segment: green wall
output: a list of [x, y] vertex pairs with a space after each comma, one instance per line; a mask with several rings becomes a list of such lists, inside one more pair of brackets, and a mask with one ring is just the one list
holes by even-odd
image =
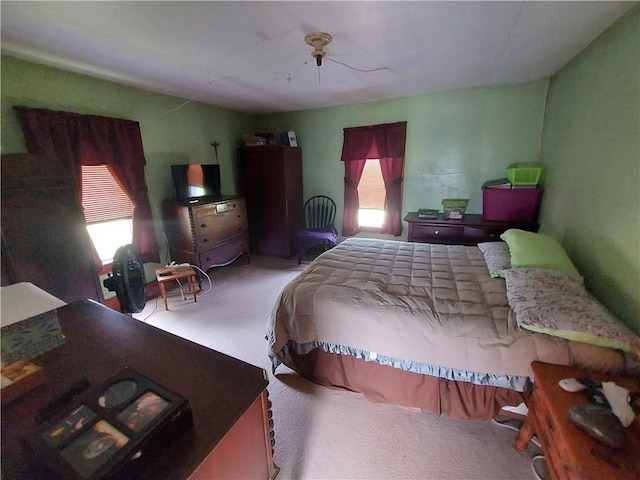
[[[482, 213], [482, 185], [485, 181], [506, 176], [506, 168], [510, 163], [537, 161], [547, 81], [541, 80], [516, 86], [470, 89], [408, 97], [369, 103], [260, 116], [259, 123], [277, 133], [288, 130], [294, 130], [303, 153], [304, 198], [317, 194], [327, 194], [335, 200], [338, 206], [337, 226], [340, 231], [342, 222], [344, 165], [340, 162], [344, 127], [407, 121], [407, 131], [403, 207], [403, 215], [422, 207], [442, 209], [441, 202], [442, 198], [470, 198], [468, 213]], [[402, 239], [406, 239], [407, 226], [404, 222]]]
[[542, 211], [542, 230], [561, 241], [584, 277], [587, 287], [619, 318], [640, 334], [640, 6], [636, 6], [551, 79], [542, 139], [542, 162], [547, 170]]
[[[337, 224], [341, 226], [344, 169], [340, 159], [343, 128], [364, 125], [408, 121], [403, 213], [422, 207], [441, 208], [442, 197], [469, 197], [469, 213], [482, 213], [481, 185], [487, 180], [505, 176], [505, 169], [510, 163], [541, 160], [545, 167], [542, 230], [561, 241], [584, 276], [587, 285], [615, 314], [635, 331], [640, 331], [640, 35], [639, 6], [635, 7], [554, 77], [520, 85], [460, 90], [354, 105], [259, 116], [252, 116], [195, 102], [184, 104], [184, 99], [147, 92], [2, 56], [1, 148], [3, 153], [25, 152], [24, 143], [11, 106], [17, 104], [126, 118], [140, 122], [147, 164], [147, 174], [153, 209], [158, 220], [161, 200], [173, 196], [168, 165], [180, 162], [203, 163], [215, 161], [210, 141], [218, 140], [224, 193], [235, 194], [235, 149], [244, 133], [261, 126], [277, 133], [293, 129], [303, 150], [304, 195], [327, 194], [338, 202]], [[167, 255], [164, 237], [159, 229], [164, 261]]]
[[218, 156], [221, 167], [221, 182], [223, 194], [237, 194], [235, 176], [235, 149], [240, 144], [243, 133], [253, 131], [255, 118], [245, 114], [197, 102], [186, 103], [185, 99], [148, 92], [93, 78], [3, 56], [1, 67], [1, 146], [3, 154], [26, 152], [23, 136], [13, 109], [14, 104], [129, 119], [140, 122], [144, 151], [147, 162], [146, 169], [147, 181], [161, 249], [161, 259], [164, 263], [168, 258], [165, 235], [160, 228], [161, 204], [163, 200], [174, 196], [170, 170], [170, 165], [174, 163], [214, 163], [216, 159], [214, 149], [209, 144], [214, 140], [219, 141]]

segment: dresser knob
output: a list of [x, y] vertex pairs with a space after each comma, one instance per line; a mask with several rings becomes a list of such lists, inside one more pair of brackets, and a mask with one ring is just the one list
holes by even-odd
[[439, 234], [439, 230], [436, 230], [435, 233], [435, 235], [438, 235]]

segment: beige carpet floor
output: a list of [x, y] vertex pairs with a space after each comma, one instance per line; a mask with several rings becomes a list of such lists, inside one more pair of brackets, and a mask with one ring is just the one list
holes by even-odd
[[[269, 391], [273, 406], [276, 439], [275, 460], [280, 469], [278, 480], [322, 479], [535, 479], [530, 459], [540, 451], [532, 443], [523, 454], [513, 448], [516, 432], [485, 421], [458, 421], [394, 405], [370, 403], [361, 394], [319, 386], [302, 378], [283, 365], [278, 367], [275, 378], [271, 373], [264, 333], [271, 309], [281, 289], [305, 267], [297, 265], [297, 259], [286, 260], [254, 256], [250, 264], [243, 266], [234, 265], [209, 271], [213, 286], [194, 303], [192, 299], [183, 300], [177, 289], [170, 293], [169, 311], [165, 311], [161, 299], [149, 300], [144, 310], [135, 317], [150, 324], [265, 369], [269, 375]], [[209, 287], [205, 278], [203, 285], [205, 292]]]

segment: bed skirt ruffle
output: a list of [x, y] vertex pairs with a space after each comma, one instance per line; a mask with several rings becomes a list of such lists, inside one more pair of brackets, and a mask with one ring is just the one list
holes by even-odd
[[495, 417], [504, 406], [516, 406], [526, 401], [531, 393], [531, 385], [523, 392], [487, 385], [480, 385], [401, 370], [393, 367], [359, 359], [351, 356], [331, 353], [319, 349], [315, 349], [306, 354], [298, 354], [293, 349], [285, 348], [283, 363], [306, 378], [321, 385], [341, 388], [361, 393], [371, 402], [396, 404], [428, 411], [455, 419], [468, 419], [487, 420]]

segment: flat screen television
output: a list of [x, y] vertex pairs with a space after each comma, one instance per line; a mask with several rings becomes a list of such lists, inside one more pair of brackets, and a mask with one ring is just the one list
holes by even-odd
[[181, 165], [171, 165], [172, 178], [175, 190], [176, 200], [187, 203], [196, 203], [200, 201], [212, 199], [217, 199], [221, 197], [220, 182], [220, 166], [217, 164], [185, 164]]

